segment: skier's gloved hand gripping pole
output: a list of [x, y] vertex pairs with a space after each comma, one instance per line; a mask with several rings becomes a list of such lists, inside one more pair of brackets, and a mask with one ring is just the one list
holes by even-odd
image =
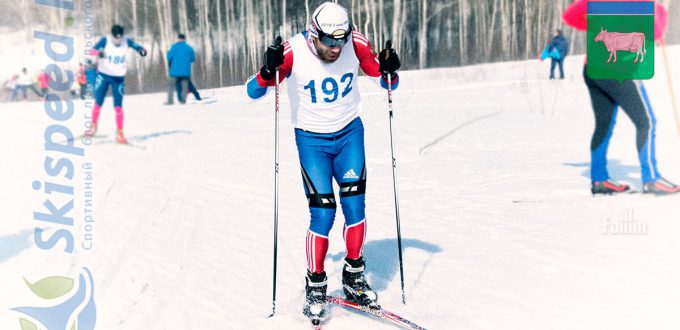
[[280, 94], [279, 83], [279, 66], [283, 64], [284, 60], [284, 47], [282, 43], [282, 39], [279, 35], [273, 43], [265, 52], [265, 63], [260, 72], [261, 77], [266, 80], [270, 80], [275, 77], [275, 153], [275, 179], [274, 188], [275, 192], [274, 211], [274, 235], [273, 268], [273, 287], [272, 310], [270, 317], [274, 316], [276, 309], [276, 286], [277, 264], [277, 245], [278, 223], [279, 182], [279, 110], [280, 104], [279, 100]]
[[[265, 52], [264, 58], [265, 62], [263, 66], [260, 71], [261, 77], [265, 80], [269, 80], [273, 79], [275, 75], [275, 71], [278, 71], [279, 66], [281, 66], [284, 62], [284, 45], [282, 44], [282, 40], [280, 36], [278, 36], [272, 45], [269, 46]], [[276, 81], [278, 85], [278, 78]]]
[[392, 43], [390, 39], [386, 43], [385, 48], [379, 54], [379, 59], [380, 71], [385, 79], [387, 80], [388, 92], [389, 127], [390, 131], [390, 142], [392, 161], [393, 187], [394, 191], [395, 212], [397, 229], [397, 238], [399, 254], [399, 262], [401, 281], [402, 301], [405, 305], [405, 297], [404, 280], [403, 263], [401, 237], [400, 228], [400, 217], [399, 210], [398, 193], [396, 177], [396, 160], [394, 154], [394, 144], [392, 124], [393, 114], [392, 89], [392, 78], [397, 75], [396, 71], [400, 68], [400, 61], [394, 49], [392, 49]]
[[[390, 39], [386, 41], [385, 49], [381, 50], [379, 54], [379, 69], [383, 76], [388, 82], [388, 87], [392, 85], [392, 80], [388, 79], [396, 76], [397, 75], [396, 71], [399, 69], [401, 64], [398, 56], [396, 52], [392, 47], [392, 43]], [[387, 90], [391, 93], [391, 88]]]

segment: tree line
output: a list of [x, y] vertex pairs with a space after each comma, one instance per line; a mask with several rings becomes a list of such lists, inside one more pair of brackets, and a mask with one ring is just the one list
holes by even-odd
[[[306, 29], [310, 14], [321, 0], [193, 0], [118, 0], [114, 1], [89, 1], [95, 14], [94, 27], [101, 35], [106, 34], [114, 23], [122, 24], [128, 33], [149, 50], [149, 57], [132, 60], [127, 88], [129, 92], [143, 92], [156, 91], [164, 88], [168, 69], [165, 54], [179, 33], [186, 33], [188, 42], [196, 49], [197, 55], [193, 78], [201, 88], [241, 84], [260, 67], [265, 48], [277, 34], [287, 38]], [[548, 42], [556, 28], [563, 28], [570, 41], [572, 54], [585, 52], [585, 38], [562, 25], [561, 14], [563, 10], [572, 0], [342, 0], [337, 1], [350, 10], [353, 27], [367, 36], [377, 52], [390, 38], [402, 59], [404, 69], [417, 69], [466, 65], [481, 63], [535, 58]], [[0, 24], [25, 27], [28, 31], [37, 20], [58, 30], [64, 19], [48, 13], [31, 11], [32, 0], [20, 0], [2, 4], [10, 13], [6, 13]], [[83, 10], [75, 10], [75, 24], [83, 21]]]

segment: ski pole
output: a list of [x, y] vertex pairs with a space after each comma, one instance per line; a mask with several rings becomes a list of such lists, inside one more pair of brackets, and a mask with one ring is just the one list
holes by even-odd
[[661, 39], [661, 43], [663, 56], [665, 67], [666, 74], [671, 96], [672, 103], [672, 107], [674, 114], [678, 134], [680, 134], [680, 116], [678, 112], [677, 104], [675, 96], [675, 91], [673, 87], [671, 73], [668, 62], [665, 44], [665, 40]]
[[[274, 188], [275, 192], [274, 211], [274, 241], [273, 264], [273, 288], [272, 309], [272, 313], [269, 317], [275, 316], [276, 308], [276, 287], [277, 265], [278, 217], [279, 205], [279, 113], [280, 103], [279, 101], [280, 97], [279, 68], [277, 67], [275, 71], [275, 164], [274, 169], [275, 173]], [[281, 45], [281, 37], [278, 37], [275, 42], [275, 46]]]
[[[397, 184], [396, 178], [397, 176], [396, 161], [394, 153], [394, 142], [392, 125], [393, 113], [392, 88], [392, 77], [391, 73], [387, 73], [388, 99], [389, 124], [392, 165], [393, 186], [397, 232], [397, 236], [400, 274], [401, 280], [402, 301], [405, 305], [405, 298], [404, 277], [403, 264], [402, 247], [400, 227], [400, 219]], [[386, 60], [390, 55], [390, 51], [392, 44], [391, 40], [387, 40], [385, 48], [389, 50], [386, 53]]]

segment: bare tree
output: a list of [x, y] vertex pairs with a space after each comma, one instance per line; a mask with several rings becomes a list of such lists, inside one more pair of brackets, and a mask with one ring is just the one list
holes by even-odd
[[223, 46], [224, 35], [223, 30], [222, 14], [221, 5], [222, 1], [216, 1], [217, 21], [217, 46], [218, 66], [219, 84], [221, 87], [224, 83], [224, 55], [225, 49]]
[[420, 15], [419, 42], [419, 50], [418, 54], [419, 62], [418, 67], [422, 69], [426, 67], [427, 61], [427, 47], [428, 43], [427, 32], [428, 19], [427, 15], [428, 5], [428, 0], [420, 0]]
[[[324, 0], [263, 0], [256, 3], [248, 0], [120, 0], [96, 2], [97, 19], [95, 28], [99, 34], [105, 34], [114, 22], [129, 25], [131, 32], [149, 48], [149, 57], [131, 60], [135, 76], [130, 91], [139, 90], [143, 84], [146, 90], [157, 90], [165, 87], [163, 82], [154, 86], [147, 77], [166, 77], [168, 69], [165, 55], [178, 31], [188, 35], [197, 52], [194, 68], [196, 81], [206, 87], [240, 84], [261, 66], [261, 54], [276, 32], [287, 39], [291, 34], [306, 30], [311, 10]], [[342, 0], [338, 1], [349, 9], [354, 28], [366, 35], [378, 51], [389, 37], [401, 56], [404, 69], [462, 65], [494, 61], [533, 58], [549, 39], [551, 31], [562, 26], [561, 13], [572, 0]], [[31, 40], [31, 27], [36, 24], [44, 24], [57, 31], [62, 28], [64, 17], [55, 11], [36, 10], [31, 0], [15, 0], [3, 5], [5, 15], [0, 18], [0, 26], [12, 21], [25, 27], [27, 42]], [[564, 28], [573, 52], [585, 51], [585, 39], [574, 34], [570, 28]], [[665, 5], [670, 5], [670, 0], [664, 0]]]

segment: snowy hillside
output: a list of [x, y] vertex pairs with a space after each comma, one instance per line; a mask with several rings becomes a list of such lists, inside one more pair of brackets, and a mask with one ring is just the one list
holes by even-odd
[[[368, 276], [384, 307], [430, 329], [677, 329], [680, 322], [680, 253], [680, 196], [658, 198], [639, 194], [594, 198], [589, 193], [589, 147], [594, 121], [582, 75], [583, 57], [568, 57], [566, 81], [547, 81], [548, 63], [529, 61], [402, 73], [401, 86], [395, 93], [395, 139], [400, 195], [407, 305], [401, 304], [390, 164], [389, 135], [385, 93], [369, 79], [360, 81], [364, 101], [362, 117], [366, 128], [368, 179], [367, 202], [368, 240], [365, 250]], [[285, 91], [282, 100], [281, 135], [281, 199], [279, 237], [278, 312], [274, 318], [265, 317], [271, 312], [271, 281], [273, 218], [273, 93], [260, 103], [247, 100], [243, 86], [206, 91], [220, 102], [210, 105], [163, 106], [164, 94], [130, 96], [125, 99], [126, 132], [133, 147], [112, 144], [115, 127], [111, 98], [106, 99], [99, 132], [108, 136], [87, 147], [85, 158], [75, 157], [75, 254], [63, 254], [63, 242], [47, 252], [34, 246], [33, 227], [46, 225], [31, 218], [49, 195], [31, 189], [34, 180], [52, 180], [44, 172], [44, 130], [50, 123], [41, 103], [1, 104], [0, 137], [3, 143], [0, 238], [0, 329], [19, 329], [19, 313], [8, 309], [21, 305], [49, 306], [50, 302], [34, 297], [25, 284], [52, 275], [75, 277], [83, 266], [93, 274], [98, 329], [309, 329], [301, 310], [304, 297], [305, 239], [308, 217]], [[647, 84], [658, 119], [657, 146], [660, 169], [671, 181], [680, 181], [680, 138], [674, 126], [668, 87], [660, 55], [655, 78]], [[621, 114], [609, 150], [611, 176], [641, 189], [632, 123]], [[324, 329], [392, 329], [389, 324], [335, 307]], [[344, 254], [341, 230], [342, 212], [338, 212], [328, 257], [329, 293], [340, 293], [341, 260]], [[91, 251], [80, 248], [86, 230], [83, 221], [84, 162], [91, 162], [94, 220]], [[84, 104], [76, 103], [76, 119], [69, 124], [75, 132], [83, 132]], [[669, 49], [676, 74], [680, 68], [680, 46]]]

